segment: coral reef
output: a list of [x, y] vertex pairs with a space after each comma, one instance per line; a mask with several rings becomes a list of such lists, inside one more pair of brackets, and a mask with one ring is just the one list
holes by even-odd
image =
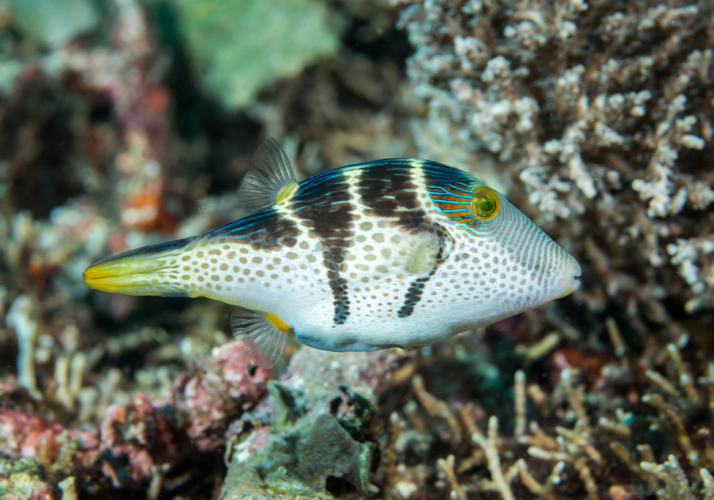
[[[0, 498], [93, 498], [256, 499], [263, 498], [492, 499], [714, 500], [714, 344], [711, 339], [714, 268], [712, 147], [714, 27], [710, 2], [655, 2], [456, 0], [284, 1], [271, 10], [251, 12], [264, 20], [232, 24], [229, 16], [264, 3], [158, 1], [0, 1]], [[469, 170], [503, 192], [578, 258], [584, 269], [581, 289], [570, 298], [434, 346], [369, 353], [324, 353], [288, 342], [285, 356], [271, 372], [253, 365], [238, 344], [229, 343], [227, 305], [196, 299], [137, 298], [89, 292], [80, 279], [85, 266], [113, 252], [200, 233], [244, 214], [235, 192], [258, 144], [271, 135], [282, 142], [300, 179], [327, 168], [383, 157], [425, 157]], [[272, 43], [265, 53], [250, 49], [268, 37]], [[61, 5], [67, 10], [49, 20], [46, 9]], [[247, 85], [230, 85], [238, 71]]]
[[[582, 292], [576, 297], [598, 312], [617, 302], [643, 334], [649, 322], [657, 324], [673, 339], [679, 332], [672, 322], [683, 314], [714, 307], [711, 237], [714, 227], [709, 208], [714, 198], [712, 171], [712, 125], [714, 118], [712, 5], [708, 2], [639, 2], [632, 4], [598, 1], [490, 1], [444, 2], [394, 0], [401, 12], [399, 23], [407, 31], [416, 51], [407, 64], [414, 99], [426, 106], [425, 118], [413, 123], [420, 154], [471, 169], [477, 175], [501, 177], [501, 184], [515, 201], [527, 197], [536, 219], [585, 266]], [[486, 167], [498, 161], [498, 175]]]
[[[17, 6], [0, 1], [0, 30], [4, 51], [0, 67], [0, 367], [0, 457], [7, 461], [26, 456], [29, 473], [14, 469], [3, 476], [3, 495], [35, 483], [42, 498], [137, 497], [211, 498], [219, 493], [226, 471], [223, 461], [225, 445], [243, 434], [241, 416], [263, 400], [269, 373], [250, 364], [236, 344], [227, 344], [228, 309], [220, 304], [203, 302], [139, 301], [127, 297], [89, 294], [81, 280], [82, 269], [103, 256], [137, 246], [199, 233], [239, 217], [242, 210], [234, 192], [255, 148], [265, 135], [282, 136], [302, 177], [322, 168], [376, 156], [382, 148], [402, 157], [409, 148], [407, 127], [394, 117], [400, 108], [399, 70], [392, 56], [376, 61], [349, 45], [342, 46], [339, 66], [327, 59], [298, 78], [276, 81], [284, 71], [250, 77], [271, 89], [247, 103], [246, 112], [216, 111], [210, 96], [196, 97], [200, 83], [185, 64], [185, 47], [164, 39], [166, 29], [156, 2], [117, 0], [104, 3], [92, 16], [100, 15], [98, 24], [67, 23], [60, 34], [35, 29], [41, 24], [54, 22], [43, 9], [53, 4], [39, 1]], [[392, 30], [393, 16], [379, 1], [356, 6], [347, 1], [328, 15], [325, 6], [308, 6], [317, 17], [335, 17], [343, 33], [368, 48], [380, 38], [376, 30]], [[32, 27], [24, 26], [21, 8], [41, 7]], [[312, 58], [302, 53], [294, 75]], [[354, 439], [331, 426], [335, 439]], [[334, 52], [338, 40], [328, 32], [326, 41]], [[343, 408], [345, 426], [357, 425]], [[67, 1], [79, 9], [95, 3]], [[353, 32], [345, 28], [353, 18], [359, 26]], [[190, 101], [199, 98], [201, 109], [196, 113]], [[315, 486], [322, 472], [314, 467]]]

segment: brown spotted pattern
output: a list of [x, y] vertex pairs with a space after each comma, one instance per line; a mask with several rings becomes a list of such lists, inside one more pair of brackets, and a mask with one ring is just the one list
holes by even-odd
[[330, 186], [330, 190], [321, 193], [318, 199], [314, 199], [315, 194], [306, 190], [297, 193], [293, 198], [291, 207], [296, 217], [300, 219], [301, 223], [320, 240], [323, 251], [323, 263], [327, 271], [328, 285], [332, 291], [333, 297], [334, 314], [333, 321], [335, 325], [344, 325], [350, 314], [350, 301], [348, 295], [349, 286], [347, 281], [341, 274], [341, 269], [345, 261], [345, 250], [351, 243], [354, 233], [354, 207], [344, 173], [333, 177]]

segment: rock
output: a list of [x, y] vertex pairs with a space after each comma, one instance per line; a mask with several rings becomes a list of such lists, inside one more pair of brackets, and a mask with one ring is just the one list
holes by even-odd
[[379, 491], [369, 483], [369, 472], [375, 445], [369, 442], [359, 443], [343, 428], [333, 415], [320, 414], [310, 426], [303, 421], [288, 433], [274, 435], [265, 450], [252, 456], [245, 463], [235, 459], [230, 469], [223, 488], [221, 500], [245, 500], [253, 498], [280, 498], [289, 497], [318, 498], [333, 499], [332, 491], [355, 493], [359, 499]]
[[270, 396], [263, 407], [243, 418], [254, 425], [263, 421], [234, 448], [233, 458], [222, 491], [221, 500], [237, 500], [303, 498], [366, 498], [380, 491], [369, 483], [369, 475], [378, 439], [382, 431], [381, 423], [375, 417], [376, 398], [388, 379], [392, 363], [398, 356], [385, 352], [334, 353], [303, 348], [292, 358], [287, 374], [279, 381], [269, 381], [268, 390]]

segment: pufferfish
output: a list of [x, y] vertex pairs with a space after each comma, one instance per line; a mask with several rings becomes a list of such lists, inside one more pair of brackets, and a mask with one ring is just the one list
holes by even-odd
[[252, 214], [200, 235], [125, 252], [91, 266], [82, 274], [87, 285], [97, 290], [134, 295], [209, 297], [235, 306], [230, 325], [235, 336], [251, 345], [260, 363], [270, 365], [280, 358], [290, 332], [309, 347], [332, 351], [362, 351], [429, 344], [551, 302], [579, 288], [580, 264], [503, 196], [464, 171], [431, 161], [416, 159], [384, 159], [328, 170], [297, 183], [287, 155], [271, 138], [260, 146], [237, 194]]

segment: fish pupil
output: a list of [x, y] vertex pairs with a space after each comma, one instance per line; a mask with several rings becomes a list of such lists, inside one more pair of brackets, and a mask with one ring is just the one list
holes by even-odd
[[497, 203], [493, 196], [489, 193], [480, 192], [476, 196], [473, 203], [473, 208], [476, 215], [484, 219], [488, 219], [494, 216], [498, 209]]
[[485, 214], [489, 214], [493, 211], [494, 207], [494, 205], [492, 201], [488, 199], [482, 199], [480, 203], [480, 211]]

